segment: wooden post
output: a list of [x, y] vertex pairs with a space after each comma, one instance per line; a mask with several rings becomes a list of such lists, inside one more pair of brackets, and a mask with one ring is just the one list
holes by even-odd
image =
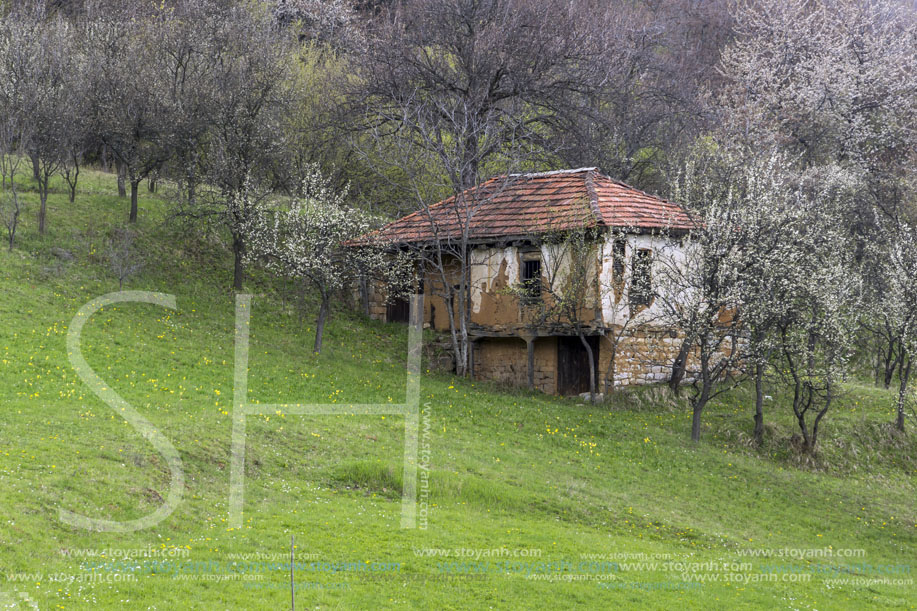
[[534, 377], [534, 344], [535, 336], [524, 336], [522, 339], [526, 342], [527, 348], [527, 362], [528, 386], [530, 390], [535, 390]]
[[477, 339], [469, 337], [468, 347], [468, 367], [467, 371], [471, 379], [475, 379], [475, 370], [474, 366], [475, 360], [475, 350]]

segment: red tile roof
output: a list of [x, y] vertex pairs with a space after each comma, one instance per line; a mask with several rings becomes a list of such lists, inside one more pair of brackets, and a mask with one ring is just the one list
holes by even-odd
[[471, 189], [390, 223], [354, 242], [370, 242], [378, 240], [400, 243], [414, 243], [461, 238], [463, 226], [469, 227], [469, 239], [475, 241], [493, 238], [520, 237], [585, 226], [593, 226], [639, 230], [688, 230], [698, 226], [687, 211], [680, 206], [636, 189], [602, 174], [595, 167], [533, 174], [504, 175], [492, 178]]

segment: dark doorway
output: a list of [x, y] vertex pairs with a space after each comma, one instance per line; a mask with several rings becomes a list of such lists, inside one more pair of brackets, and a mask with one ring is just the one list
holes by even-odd
[[[564, 396], [590, 392], [590, 379], [587, 351], [578, 337], [558, 337], [558, 361], [557, 370], [558, 374], [557, 387], [557, 393]], [[587, 336], [586, 339], [593, 351], [595, 378], [598, 391], [599, 336]]]
[[408, 323], [410, 309], [408, 300], [404, 298], [396, 298], [387, 303], [386, 318], [386, 322], [393, 322]]

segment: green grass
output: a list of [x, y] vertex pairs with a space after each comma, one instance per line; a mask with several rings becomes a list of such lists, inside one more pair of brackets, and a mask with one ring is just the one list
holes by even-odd
[[[601, 407], [428, 373], [423, 377], [421, 400], [428, 408], [430, 461], [428, 529], [399, 529], [404, 421], [396, 416], [295, 416], [273, 412], [249, 419], [243, 528], [228, 527], [234, 312], [229, 257], [223, 245], [164, 223], [170, 207], [160, 197], [142, 193], [138, 231], [148, 265], [124, 288], [176, 294], [177, 312], [140, 304], [119, 304], [93, 316], [83, 332], [83, 353], [98, 374], [160, 430], [180, 452], [186, 481], [183, 503], [158, 526], [127, 534], [88, 532], [59, 522], [59, 508], [113, 520], [135, 519], [156, 509], [169, 490], [169, 470], [161, 455], [80, 380], [70, 365], [65, 344], [68, 324], [83, 303], [118, 288], [103, 255], [104, 235], [127, 218], [127, 200], [116, 198], [112, 176], [87, 172], [75, 205], [57, 188], [50, 200], [48, 236], [35, 235], [35, 204], [26, 212], [16, 251], [0, 253], [0, 607], [55, 609], [288, 609], [289, 567], [264, 565], [230, 567], [243, 554], [265, 554], [282, 563], [294, 535], [299, 556], [297, 609], [433, 608], [848, 609], [915, 608], [917, 587], [887, 583], [839, 584], [831, 579], [914, 579], [913, 574], [888, 574], [889, 565], [909, 568], [917, 554], [917, 446], [912, 433], [902, 437], [890, 431], [894, 400], [890, 392], [852, 383], [825, 421], [820, 459], [812, 462], [791, 452], [787, 439], [795, 432], [785, 397], [770, 389], [765, 445], [750, 444], [752, 394], [744, 387], [722, 397], [709, 408], [700, 445], [689, 442], [690, 411], [656, 387], [621, 393]], [[372, 322], [339, 306], [328, 326], [323, 355], [311, 354], [311, 313], [301, 322], [273, 283], [259, 275], [246, 286], [253, 297], [249, 398], [253, 402], [404, 402], [405, 327]], [[79, 558], [78, 552], [149, 548], [187, 552], [182, 572], [136, 559], [133, 573], [115, 557]], [[864, 557], [795, 559], [744, 554], [786, 549], [864, 549]], [[434, 557], [420, 549], [522, 550], [518, 556]], [[77, 259], [66, 263], [49, 254], [53, 245], [70, 249]], [[774, 564], [788, 569], [773, 582], [760, 581]], [[590, 564], [606, 553], [619, 565]], [[642, 553], [657, 566], [634, 566]], [[737, 573], [749, 582], [725, 581]], [[355, 570], [357, 562], [380, 570]]]

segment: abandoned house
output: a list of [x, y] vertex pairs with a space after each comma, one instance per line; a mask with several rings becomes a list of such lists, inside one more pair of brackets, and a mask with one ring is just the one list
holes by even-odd
[[[450, 328], [449, 309], [467, 308], [470, 372], [475, 378], [540, 389], [547, 393], [570, 395], [589, 391], [590, 377], [586, 342], [592, 350], [597, 393], [612, 386], [653, 383], [665, 380], [682, 341], [678, 333], [659, 321], [654, 279], [663, 251], [670, 261], [682, 246], [682, 238], [695, 226], [691, 215], [679, 206], [609, 178], [593, 168], [495, 177], [459, 195], [394, 221], [372, 234], [416, 255], [418, 263], [413, 290], [424, 294], [423, 325], [447, 333]], [[593, 263], [581, 268], [590, 270], [582, 307], [576, 310], [578, 321], [545, 315], [552, 301], [560, 302], [558, 287], [569, 276], [572, 256], [556, 236], [575, 230], [587, 230]], [[407, 322], [408, 306], [404, 299], [387, 299], [383, 289], [370, 289], [370, 314], [377, 319]], [[456, 294], [463, 268], [467, 280], [464, 300]]]

